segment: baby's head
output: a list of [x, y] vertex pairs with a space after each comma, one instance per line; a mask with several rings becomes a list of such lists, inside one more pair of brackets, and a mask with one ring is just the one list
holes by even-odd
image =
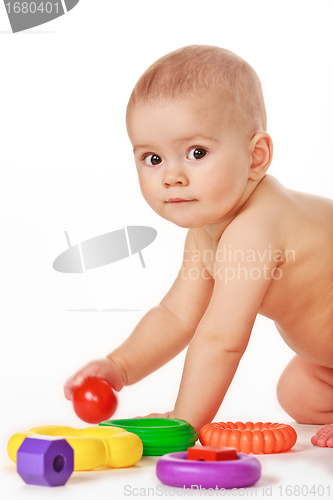
[[261, 83], [254, 69], [244, 60], [232, 52], [218, 47], [193, 45], [172, 52], [159, 59], [141, 76], [132, 93], [128, 104], [126, 117], [129, 136], [133, 145], [142, 193], [153, 209], [163, 217], [183, 227], [196, 227], [208, 224], [231, 215], [245, 196], [245, 190], [250, 191], [249, 181], [258, 181], [265, 173], [260, 172], [251, 177], [250, 166], [254, 164], [252, 160], [255, 144], [266, 136], [270, 139], [266, 133], [267, 121]]
[[132, 110], [136, 105], [166, 103], [175, 100], [191, 99], [195, 102], [197, 100], [208, 100], [223, 112], [228, 108], [232, 118], [244, 126], [250, 136], [267, 129], [267, 118], [261, 83], [256, 71], [243, 59], [231, 51], [219, 47], [203, 45], [193, 45], [182, 48], [170, 53], [159, 59], [146, 70], [137, 83], [131, 95], [127, 109], [127, 119], [130, 115]]

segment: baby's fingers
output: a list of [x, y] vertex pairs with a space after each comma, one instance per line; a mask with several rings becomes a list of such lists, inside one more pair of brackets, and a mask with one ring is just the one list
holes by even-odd
[[139, 416], [133, 417], [137, 419], [140, 418], [170, 418], [171, 412], [169, 411], [170, 412], [162, 413], [153, 413], [143, 416]]
[[65, 398], [69, 400], [71, 400], [75, 388], [83, 383], [84, 379], [83, 374], [82, 376], [81, 372], [67, 380], [65, 384], [64, 389]]
[[121, 369], [114, 360], [107, 358], [102, 359], [91, 362], [79, 371], [66, 382], [64, 387], [64, 391], [66, 399], [71, 400], [73, 395], [74, 390], [84, 382], [84, 380], [90, 377], [97, 377], [106, 379], [107, 381], [111, 383], [115, 390], [119, 392], [125, 384], [125, 379], [121, 370]]
[[71, 400], [73, 395], [74, 390], [84, 382], [84, 380], [90, 377], [99, 376], [101, 371], [99, 361], [90, 363], [66, 381], [64, 388], [64, 392], [66, 399]]

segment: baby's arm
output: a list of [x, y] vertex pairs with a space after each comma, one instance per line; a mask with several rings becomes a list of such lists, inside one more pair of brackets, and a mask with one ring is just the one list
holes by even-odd
[[[185, 245], [184, 260], [181, 271], [170, 290], [159, 305], [150, 310], [141, 320], [128, 339], [105, 359], [94, 361], [86, 366], [67, 381], [65, 387], [65, 395], [67, 399], [71, 399], [74, 388], [89, 376], [97, 376], [102, 377], [110, 381], [118, 392], [123, 386], [133, 384], [153, 372], [173, 358], [187, 346], [195, 332], [198, 324], [208, 305], [213, 289], [213, 281], [204, 270], [201, 262], [193, 262], [193, 256], [196, 252], [193, 230], [189, 230]], [[184, 279], [187, 275], [187, 269], [189, 265], [196, 268], [196, 273], [201, 277], [196, 280]]]
[[[174, 417], [186, 419], [198, 430], [204, 425], [212, 421], [220, 406], [237, 369], [238, 365], [247, 346], [255, 319], [264, 296], [272, 280], [272, 274], [278, 263], [269, 258], [269, 248], [273, 253], [277, 245], [275, 235], [258, 224], [257, 229], [253, 229], [254, 224], [249, 221], [238, 223], [236, 219], [225, 231], [219, 243], [219, 249], [243, 250], [245, 256], [248, 249], [259, 251], [261, 256], [267, 251], [263, 260], [256, 259], [256, 263], [242, 260], [240, 251], [231, 262], [217, 262], [214, 289], [211, 301], [197, 329], [188, 349], [180, 388], [174, 411]], [[254, 268], [260, 268], [261, 276]]]

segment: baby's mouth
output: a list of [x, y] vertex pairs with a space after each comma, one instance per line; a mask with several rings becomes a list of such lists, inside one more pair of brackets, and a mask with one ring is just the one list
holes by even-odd
[[187, 200], [189, 199], [175, 198], [171, 198], [167, 200], [166, 203], [185, 203], [189, 202], [198, 201], [194, 199]]

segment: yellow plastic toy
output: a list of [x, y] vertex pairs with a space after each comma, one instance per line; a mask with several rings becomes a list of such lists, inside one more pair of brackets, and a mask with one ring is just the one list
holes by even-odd
[[17, 451], [26, 437], [32, 437], [41, 435], [48, 436], [60, 436], [66, 439], [74, 451], [74, 470], [78, 471], [89, 470], [105, 466], [117, 468], [131, 466], [137, 463], [142, 456], [143, 450], [142, 440], [136, 435], [120, 428], [114, 427], [101, 427], [97, 426], [78, 429], [66, 426], [51, 425], [32, 428], [30, 431], [18, 432], [11, 437], [8, 443], [7, 449], [9, 457], [16, 463]]

